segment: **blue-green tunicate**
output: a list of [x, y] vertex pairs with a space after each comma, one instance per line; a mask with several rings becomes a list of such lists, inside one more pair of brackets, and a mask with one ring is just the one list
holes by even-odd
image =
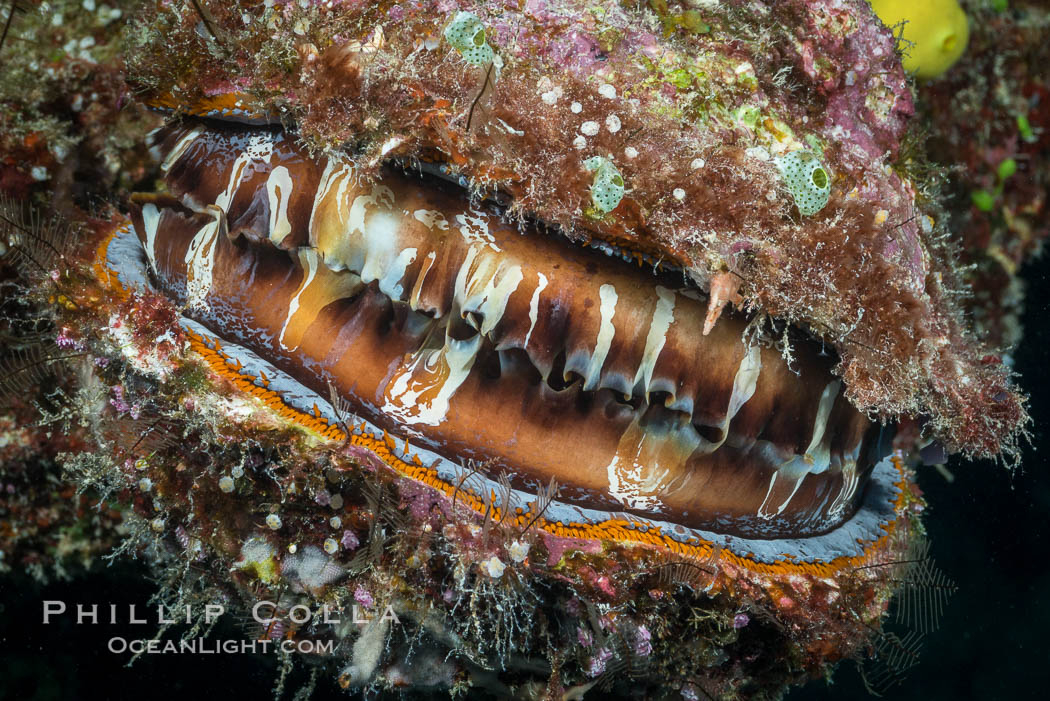
[[591, 188], [592, 201], [596, 209], [604, 213], [608, 213], [616, 208], [624, 196], [624, 182], [619, 170], [605, 157], [592, 157], [584, 162], [584, 166], [590, 171], [594, 172], [594, 177]]
[[787, 187], [794, 199], [800, 213], [805, 216], [810, 216], [822, 210], [829, 200], [831, 185], [829, 174], [815, 154], [807, 150], [797, 150], [776, 159], [776, 163]]
[[493, 50], [486, 40], [485, 29], [483, 24], [477, 15], [462, 10], [445, 29], [444, 36], [451, 46], [461, 53], [467, 62], [479, 66], [483, 66], [493, 62], [495, 55]]

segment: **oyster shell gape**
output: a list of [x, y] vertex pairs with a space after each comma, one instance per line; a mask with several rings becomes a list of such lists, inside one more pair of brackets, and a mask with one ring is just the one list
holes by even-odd
[[[490, 479], [506, 471], [514, 487], [530, 493], [553, 478], [563, 487], [559, 501], [579, 526], [615, 521], [662, 524], [680, 540], [739, 539], [739, 554], [768, 559], [785, 554], [817, 561], [861, 553], [892, 514], [894, 469], [882, 469], [879, 489], [866, 489], [879, 457], [879, 430], [849, 404], [831, 370], [835, 361], [810, 340], [800, 340], [790, 367], [777, 351], [746, 340], [746, 319], [729, 314], [704, 336], [706, 302], [674, 272], [655, 273], [528, 226], [522, 234], [493, 210], [471, 206], [457, 188], [436, 179], [391, 169], [369, 183], [341, 156], [312, 159], [282, 130], [190, 121], [164, 128], [156, 135], [171, 196], [138, 195], [134, 226], [158, 286], [223, 342], [226, 354], [245, 348], [322, 397], [330, 381], [354, 413], [384, 432], [428, 451], [434, 464], [478, 462]], [[877, 505], [866, 513], [865, 495]]]

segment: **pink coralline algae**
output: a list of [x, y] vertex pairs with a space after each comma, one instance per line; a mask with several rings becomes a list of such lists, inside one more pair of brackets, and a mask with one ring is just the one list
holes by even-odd
[[606, 666], [613, 656], [611, 651], [606, 648], [602, 647], [597, 649], [589, 660], [586, 673], [590, 677], [597, 677], [605, 672]]
[[367, 609], [372, 607], [376, 601], [368, 590], [359, 586], [354, 590], [354, 600], [361, 606]]
[[359, 547], [360, 542], [356, 534], [351, 530], [345, 530], [340, 540], [342, 547], [348, 551], [352, 551]]

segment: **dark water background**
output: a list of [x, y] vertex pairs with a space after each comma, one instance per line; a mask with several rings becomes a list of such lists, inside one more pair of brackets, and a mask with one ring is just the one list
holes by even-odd
[[[1050, 500], [1050, 477], [1045, 462], [1050, 446], [1050, 260], [1028, 269], [1029, 289], [1025, 339], [1015, 356], [1035, 421], [1032, 446], [1025, 450], [1023, 469], [1013, 474], [1000, 465], [954, 461], [948, 466], [957, 478], [950, 484], [931, 468], [919, 476], [931, 506], [926, 519], [937, 564], [958, 586], [958, 593], [949, 601], [939, 629], [926, 637], [921, 663], [885, 699], [952, 701], [1045, 698], [1050, 686]], [[0, 699], [136, 699], [245, 699], [270, 700], [277, 669], [272, 661], [246, 654], [193, 656], [163, 655], [145, 657], [129, 669], [104, 647], [110, 636], [144, 637], [154, 632], [153, 626], [76, 626], [68, 615], [46, 627], [41, 625], [41, 601], [50, 598], [72, 602], [135, 603], [144, 608], [155, 588], [134, 565], [106, 568], [90, 577], [41, 587], [21, 577], [0, 577]], [[822, 701], [869, 698], [856, 671], [848, 664], [839, 668], [830, 686], [819, 680], [787, 694], [788, 701]], [[337, 688], [328, 675], [323, 675], [314, 699], [353, 698]], [[240, 634], [226, 615], [226, 626], [216, 638], [240, 638]], [[297, 671], [287, 685], [292, 692], [306, 681], [305, 674]]]
[[[1024, 318], [1025, 336], [1014, 356], [1022, 385], [1030, 395], [1030, 412], [1033, 418], [1032, 445], [1025, 448], [1021, 469], [1013, 473], [991, 462], [950, 461], [948, 466], [956, 479], [950, 484], [931, 468], [919, 474], [919, 482], [930, 505], [925, 521], [932, 543], [931, 556], [959, 588], [946, 607], [939, 629], [926, 637], [919, 666], [884, 697], [911, 701], [964, 700], [994, 701], [1050, 698], [1050, 463], [1050, 259], [1044, 258], [1027, 269], [1028, 296]], [[852, 667], [842, 666], [829, 687], [818, 681], [787, 694], [788, 701], [827, 701], [867, 697], [859, 675]]]

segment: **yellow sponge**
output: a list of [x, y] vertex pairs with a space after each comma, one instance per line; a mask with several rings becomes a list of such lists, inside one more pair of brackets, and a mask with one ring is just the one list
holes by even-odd
[[901, 22], [906, 22], [903, 29], [903, 38], [914, 45], [905, 48], [904, 67], [921, 79], [933, 78], [942, 74], [961, 56], [967, 45], [969, 32], [967, 17], [956, 0], [870, 0], [873, 10], [886, 25], [892, 27]]

